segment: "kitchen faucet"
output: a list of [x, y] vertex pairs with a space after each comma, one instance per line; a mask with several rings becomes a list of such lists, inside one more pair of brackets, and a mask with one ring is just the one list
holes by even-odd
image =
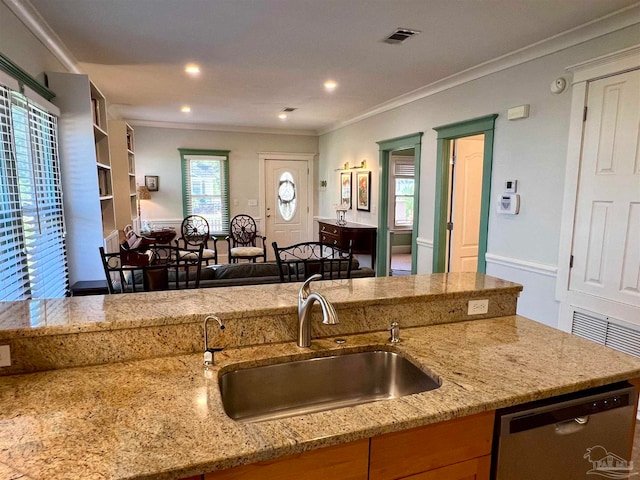
[[212, 348], [208, 346], [208, 321], [211, 319], [215, 320], [218, 324], [221, 331], [225, 329], [223, 322], [215, 315], [208, 315], [204, 320], [204, 364], [207, 367], [211, 366], [215, 364], [214, 353], [224, 350], [220, 347], [216, 347]]
[[297, 346], [303, 348], [307, 348], [311, 346], [311, 315], [313, 303], [317, 301], [321, 306], [323, 314], [323, 324], [335, 325], [339, 323], [336, 312], [332, 304], [327, 301], [325, 297], [318, 293], [311, 293], [309, 284], [314, 280], [323, 279], [322, 275], [315, 274], [305, 280], [299, 291], [298, 300], [298, 335]]

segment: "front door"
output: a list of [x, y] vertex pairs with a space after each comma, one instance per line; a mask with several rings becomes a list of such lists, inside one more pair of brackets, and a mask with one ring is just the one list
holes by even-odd
[[581, 162], [572, 255], [573, 259], [569, 289], [574, 292], [602, 298], [629, 305], [640, 305], [640, 92], [640, 70], [626, 73], [594, 81], [589, 84], [587, 119], [584, 128], [583, 153]]
[[454, 157], [451, 172], [452, 176], [450, 198], [451, 204], [449, 254], [449, 261], [448, 272], [477, 272], [480, 228], [480, 211], [482, 196], [484, 134], [454, 139], [455, 145], [453, 149]]
[[[266, 223], [266, 234], [269, 244], [273, 241], [277, 242], [279, 247], [291, 245], [308, 240], [309, 213], [307, 197], [308, 191], [308, 178], [309, 166], [307, 160], [273, 160], [269, 159], [265, 161]], [[274, 258], [273, 249], [268, 245], [268, 258]]]

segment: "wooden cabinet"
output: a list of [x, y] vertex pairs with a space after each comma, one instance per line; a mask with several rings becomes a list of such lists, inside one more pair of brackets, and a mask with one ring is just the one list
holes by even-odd
[[[434, 477], [422, 475], [414, 477], [418, 479], [445, 478], [449, 479], [488, 478], [489, 470], [476, 472], [471, 475], [456, 477], [456, 471], [467, 471], [486, 467], [482, 461], [475, 468], [473, 460], [490, 455], [494, 423], [494, 412], [484, 413], [418, 428], [371, 438], [370, 480], [393, 480], [410, 476], [438, 470], [449, 466], [450, 476]], [[470, 465], [454, 467], [452, 465], [472, 461]]]
[[433, 470], [406, 477], [403, 480], [489, 480], [490, 474], [491, 454], [474, 459], [461, 462]]
[[489, 480], [491, 459], [491, 450], [495, 412], [491, 411], [445, 422], [379, 436], [350, 443], [306, 452], [296, 455], [206, 474], [203, 480], [284, 480], [296, 478], [308, 480], [395, 480], [399, 479], [414, 480]]
[[117, 251], [118, 243], [114, 206], [112, 172], [107, 125], [107, 106], [105, 97], [85, 74], [50, 72], [47, 76], [48, 87], [57, 95], [52, 101], [61, 109], [59, 124], [59, 144], [65, 215], [66, 238], [70, 283], [105, 279], [98, 247], [103, 246], [109, 251]]
[[338, 225], [336, 221], [324, 219], [319, 221], [319, 242], [326, 243], [347, 250], [350, 240], [352, 243], [352, 250], [354, 254], [370, 255], [372, 268], [375, 268], [376, 248], [376, 237], [377, 231], [376, 227], [358, 224], [349, 222], [345, 225]]
[[205, 480], [286, 480], [293, 479], [316, 480], [368, 480], [368, 467], [369, 439], [359, 441], [310, 451], [291, 456], [211, 473], [205, 475]]
[[135, 231], [139, 232], [137, 212], [137, 196], [135, 172], [135, 154], [134, 129], [123, 120], [110, 120], [109, 125], [109, 146], [111, 158], [116, 226], [118, 230], [123, 230], [126, 225], [131, 224]]

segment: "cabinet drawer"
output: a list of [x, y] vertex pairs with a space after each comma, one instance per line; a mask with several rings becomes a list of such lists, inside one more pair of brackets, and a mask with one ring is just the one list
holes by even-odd
[[370, 480], [388, 480], [401, 478], [490, 454], [494, 421], [494, 411], [475, 415], [405, 431], [375, 437], [371, 439]]
[[325, 233], [329, 235], [334, 235], [339, 236], [340, 232], [340, 228], [336, 226], [327, 224], [319, 223], [320, 234], [321, 233]]
[[339, 238], [335, 236], [326, 234], [321, 232], [320, 237], [320, 242], [325, 243], [329, 245], [334, 245], [339, 246]]
[[318, 449], [287, 457], [248, 465], [211, 473], [205, 475], [205, 480], [288, 480], [293, 479], [316, 480], [367, 480], [369, 445], [369, 439], [364, 439], [359, 441], [337, 446]]
[[407, 477], [403, 480], [489, 480], [490, 475], [491, 455], [481, 457], [447, 466], [430, 471], [421, 473]]

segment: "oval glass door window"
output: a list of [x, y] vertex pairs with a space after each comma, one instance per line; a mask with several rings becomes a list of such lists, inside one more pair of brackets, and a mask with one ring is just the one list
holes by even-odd
[[296, 197], [297, 191], [296, 185], [293, 177], [290, 172], [285, 172], [280, 176], [278, 191], [278, 207], [282, 218], [286, 221], [290, 221], [294, 216], [296, 211], [297, 201]]

